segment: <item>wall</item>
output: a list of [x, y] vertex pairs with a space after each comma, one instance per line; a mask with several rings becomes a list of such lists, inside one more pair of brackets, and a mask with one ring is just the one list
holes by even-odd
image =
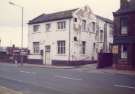
[[[34, 55], [33, 52], [33, 46], [32, 48], [33, 44], [31, 43], [36, 42], [40, 42], [40, 50], [43, 50], [45, 54], [45, 47], [46, 45], [50, 45], [51, 47], [51, 51], [50, 55], [51, 59], [66, 60], [68, 59], [68, 50], [69, 50], [68, 46], [69, 48], [68, 44], [69, 44], [68, 42], [69, 38], [68, 40], [69, 36], [68, 38], [69, 30], [69, 19], [65, 19], [67, 20], [63, 20], [66, 21], [66, 29], [63, 31], [59, 31], [57, 28], [57, 23], [58, 21], [47, 22], [45, 23], [40, 23], [41, 28], [39, 32], [33, 33], [33, 25], [30, 25], [29, 28], [29, 37], [28, 35], [29, 39], [29, 45], [30, 53], [33, 55], [29, 55], [29, 59], [38, 59], [45, 58], [45, 55], [43, 55], [43, 57], [40, 55]], [[66, 42], [66, 54], [64, 55], [58, 55], [57, 52], [57, 40], [65, 40]], [[48, 23], [52, 24], [51, 25], [50, 32], [47, 32], [45, 28], [45, 25]]]

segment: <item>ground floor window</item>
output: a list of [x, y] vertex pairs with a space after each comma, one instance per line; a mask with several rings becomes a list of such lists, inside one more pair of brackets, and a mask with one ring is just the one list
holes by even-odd
[[35, 54], [39, 54], [40, 53], [39, 42], [33, 42], [33, 53]]
[[128, 57], [128, 49], [127, 45], [121, 45], [121, 49], [120, 47], [121, 51], [121, 59], [127, 59]]
[[81, 53], [84, 54], [86, 53], [86, 42], [84, 41], [82, 41], [82, 46]]
[[64, 40], [60, 41], [57, 41], [57, 53], [60, 54], [65, 54], [65, 45], [66, 45]]

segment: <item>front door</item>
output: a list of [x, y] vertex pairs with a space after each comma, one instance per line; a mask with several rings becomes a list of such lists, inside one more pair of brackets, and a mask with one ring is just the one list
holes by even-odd
[[48, 46], [45, 46], [45, 63], [49, 65], [51, 65], [51, 60], [50, 53], [51, 49], [50, 45], [46, 45]]

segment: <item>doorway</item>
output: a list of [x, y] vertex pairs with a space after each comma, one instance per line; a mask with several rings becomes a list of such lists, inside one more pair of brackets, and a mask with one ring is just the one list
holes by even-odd
[[46, 45], [45, 48], [45, 63], [49, 65], [51, 65], [51, 59], [50, 55], [51, 47], [50, 45]]

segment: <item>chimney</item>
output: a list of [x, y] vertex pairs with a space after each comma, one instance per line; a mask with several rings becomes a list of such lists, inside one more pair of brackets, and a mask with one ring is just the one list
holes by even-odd
[[126, 7], [128, 4], [130, 0], [120, 0], [120, 8]]

